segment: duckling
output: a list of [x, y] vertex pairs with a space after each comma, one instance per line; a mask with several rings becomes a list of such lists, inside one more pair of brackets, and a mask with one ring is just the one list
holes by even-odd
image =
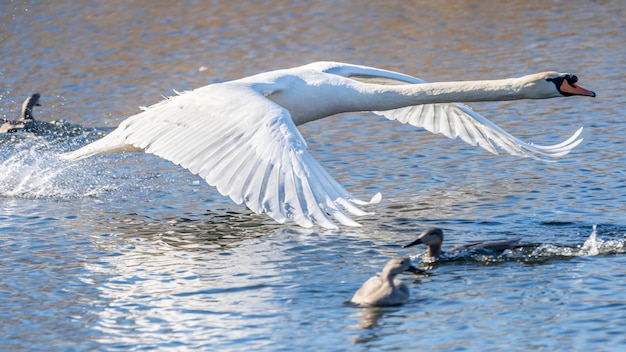
[[12, 120], [4, 119], [0, 120], [0, 133], [13, 133], [19, 131], [17, 130], [34, 131], [36, 128], [36, 124], [33, 113], [33, 106], [42, 106], [39, 104], [40, 94], [36, 93], [28, 97], [24, 102], [22, 106], [21, 117], [17, 120]]
[[381, 273], [368, 279], [354, 295], [351, 300], [354, 303], [364, 306], [387, 306], [400, 305], [406, 303], [409, 297], [409, 289], [402, 281], [396, 278], [397, 275], [405, 271], [412, 272], [420, 272], [420, 270], [412, 266], [409, 258], [399, 257], [395, 257], [388, 262], [384, 267]]
[[[416, 240], [402, 247], [407, 248], [415, 245], [422, 244], [427, 245], [427, 257], [437, 260], [442, 254], [441, 246], [443, 241], [443, 229], [433, 227], [427, 229], [420, 234]], [[500, 253], [508, 249], [514, 249], [524, 247], [526, 245], [520, 245], [521, 238], [516, 238], [510, 239], [492, 241], [478, 242], [471, 243], [457, 246], [452, 248], [449, 252], [459, 251], [463, 250], [482, 249]]]

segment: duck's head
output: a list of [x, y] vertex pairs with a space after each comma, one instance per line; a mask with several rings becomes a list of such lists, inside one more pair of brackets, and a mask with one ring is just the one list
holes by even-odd
[[429, 228], [424, 231], [420, 234], [416, 240], [402, 247], [406, 248], [417, 245], [423, 244], [429, 247], [431, 246], [440, 247], [443, 241], [443, 232], [441, 229], [432, 227], [434, 228]]
[[577, 85], [578, 79], [576, 75], [569, 73], [547, 72], [543, 72], [526, 76], [520, 78], [520, 88], [526, 98], [531, 99], [541, 99], [558, 97], [583, 96], [596, 97], [595, 93]]
[[22, 120], [32, 120], [34, 119], [33, 115], [32, 110], [34, 106], [42, 106], [39, 102], [40, 96], [40, 94], [36, 93], [28, 97], [23, 103], [21, 116]]

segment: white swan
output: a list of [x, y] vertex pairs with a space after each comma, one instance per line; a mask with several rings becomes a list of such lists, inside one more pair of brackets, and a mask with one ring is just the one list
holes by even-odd
[[395, 278], [399, 274], [406, 271], [411, 272], [418, 272], [418, 269], [412, 266], [410, 258], [397, 257], [392, 259], [386, 264], [381, 273], [368, 279], [352, 297], [351, 302], [365, 306], [388, 306], [404, 304], [408, 301], [409, 295], [409, 289], [403, 282]]
[[566, 154], [583, 140], [578, 138], [582, 128], [565, 142], [550, 146], [533, 145], [520, 141], [459, 102], [489, 101], [523, 99], [538, 99], [576, 95], [595, 96], [592, 92], [576, 85], [577, 76], [553, 72], [501, 80], [429, 83], [407, 75], [375, 68], [334, 62], [317, 62], [305, 66], [268, 72], [233, 81], [210, 85], [172, 97], [124, 120], [119, 127], [101, 139], [72, 152], [60, 155], [66, 159], [78, 159], [102, 153], [137, 150], [155, 154], [184, 167], [203, 178], [238, 204], [243, 203], [256, 214], [264, 212], [280, 223], [291, 220], [306, 228], [318, 224], [327, 228], [335, 228], [334, 219], [347, 226], [360, 226], [348, 216], [367, 214], [356, 206], [379, 202], [382, 197], [378, 193], [368, 202], [356, 199], [332, 178], [328, 173], [306, 150], [306, 142], [295, 126], [343, 112], [373, 111], [390, 119], [406, 123], [480, 146], [495, 154], [497, 146], [514, 155], [544, 159], [556, 158]]

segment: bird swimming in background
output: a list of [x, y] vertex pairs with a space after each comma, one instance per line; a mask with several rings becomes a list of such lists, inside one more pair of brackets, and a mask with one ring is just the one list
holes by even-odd
[[381, 273], [368, 279], [354, 295], [350, 301], [363, 306], [390, 306], [403, 304], [407, 302], [409, 297], [409, 288], [400, 280], [395, 277], [402, 272], [419, 272], [419, 270], [412, 266], [410, 258], [397, 257], [390, 260], [384, 267]]
[[379, 115], [482, 147], [497, 155], [497, 147], [513, 155], [548, 160], [560, 157], [568, 153], [583, 140], [579, 138], [582, 128], [564, 142], [549, 146], [534, 145], [519, 140], [460, 102], [493, 101], [581, 96], [595, 97], [595, 93], [579, 86], [575, 74], [547, 72], [521, 77], [495, 80], [428, 83], [412, 76], [376, 68], [335, 62], [316, 62], [304, 66], [267, 72], [236, 80], [209, 85], [172, 97], [122, 121], [117, 129], [100, 139], [77, 150], [60, 155], [65, 159], [75, 160], [99, 154], [127, 151], [143, 151], [157, 155], [183, 167], [205, 179], [207, 183], [238, 204], [244, 203], [254, 213], [265, 213], [279, 223], [292, 221], [304, 227], [317, 225], [327, 228], [336, 228], [335, 221], [348, 226], [361, 226], [350, 217], [368, 214], [358, 207], [381, 201], [380, 192], [368, 201], [358, 200], [342, 187], [308, 152], [306, 143], [296, 126], [336, 114], [351, 112], [372, 111]]
[[13, 133], [19, 131], [19, 130], [30, 131], [34, 130], [36, 127], [36, 122], [34, 118], [33, 111], [33, 106], [41, 106], [39, 102], [40, 94], [36, 93], [28, 97], [23, 103], [20, 118], [16, 120], [0, 119], [0, 133]]
[[[411, 247], [416, 245], [423, 244], [427, 246], [427, 252], [426, 256], [431, 260], [438, 260], [444, 253], [441, 249], [444, 237], [443, 231], [442, 229], [433, 227], [427, 229], [420, 234], [416, 240], [402, 247], [405, 248]], [[501, 253], [507, 250], [527, 247], [537, 245], [524, 245], [520, 244], [521, 238], [478, 242], [461, 245], [451, 248], [447, 253], [456, 252], [466, 250], [485, 250], [493, 252]]]

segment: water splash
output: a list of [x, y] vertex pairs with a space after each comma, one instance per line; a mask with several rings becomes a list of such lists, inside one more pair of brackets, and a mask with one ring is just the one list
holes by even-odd
[[626, 253], [626, 238], [612, 239], [603, 239], [598, 237], [597, 230], [597, 226], [593, 224], [592, 231], [589, 236], [582, 244], [572, 245], [567, 245], [551, 243], [539, 243], [525, 244], [524, 247], [499, 253], [483, 249], [473, 249], [454, 252], [444, 252], [441, 257], [435, 260], [425, 256], [426, 253], [419, 254], [411, 259], [419, 261], [430, 270], [441, 263], [460, 262], [473, 262], [480, 265], [486, 265], [510, 261], [528, 263], [537, 263], [551, 260], [568, 259], [575, 257], [579, 257], [622, 254]]
[[27, 196], [34, 197], [57, 196], [64, 196], [71, 191], [55, 185], [55, 180], [67, 169], [67, 165], [60, 165], [50, 153], [42, 153], [35, 148], [29, 148], [27, 149], [17, 150], [14, 154], [0, 164], [0, 173], [4, 176], [0, 180], [0, 196], [17, 197]]
[[587, 240], [586, 240], [581, 248], [581, 252], [586, 252], [588, 256], [589, 255], [592, 256], [600, 254], [600, 248], [603, 246], [604, 242], [597, 239], [596, 225], [594, 224], [592, 227], [592, 232]]
[[93, 185], [98, 183], [91, 179], [90, 173], [82, 166], [59, 159], [57, 155], [62, 152], [100, 137], [103, 132], [59, 121], [42, 123], [36, 133], [22, 132], [0, 135], [0, 191], [0, 197], [41, 198], [71, 198], [93, 196], [102, 191], [105, 187]]
[[591, 233], [583, 244], [571, 246], [556, 245], [552, 244], [544, 244], [536, 248], [530, 255], [530, 257], [579, 257], [618, 254], [622, 254], [626, 253], [626, 239], [607, 239], [599, 238], [597, 232], [597, 226], [593, 224]]
[[593, 225], [593, 230], [591, 235], [585, 242], [581, 248], [582, 255], [593, 256], [597, 255], [614, 254], [621, 254], [626, 253], [626, 238], [616, 239], [598, 239], [596, 232], [596, 225]]

